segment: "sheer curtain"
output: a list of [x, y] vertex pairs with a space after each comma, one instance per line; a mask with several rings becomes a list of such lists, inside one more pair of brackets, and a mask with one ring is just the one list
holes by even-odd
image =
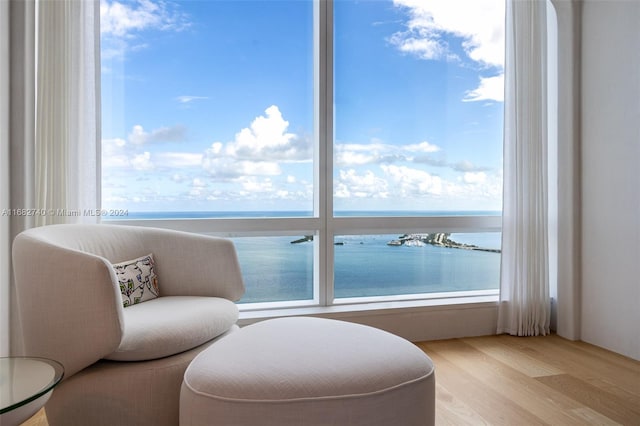
[[38, 12], [36, 124], [36, 186], [37, 206], [53, 213], [36, 217], [38, 225], [74, 222], [96, 222], [99, 215], [94, 214], [99, 205], [100, 194], [97, 176], [99, 168], [99, 71], [99, 1], [57, 0], [39, 2]]
[[0, 356], [21, 353], [20, 328], [17, 313], [12, 309], [15, 296], [12, 287], [11, 244], [16, 234], [30, 227], [52, 223], [97, 222], [99, 217], [87, 214], [99, 208], [99, 157], [100, 153], [99, 92], [99, 0], [18, 0], [0, 1], [0, 213]]
[[547, 115], [546, 0], [507, 0], [506, 11], [506, 31], [504, 153], [504, 182], [501, 281], [497, 332], [521, 336], [544, 335], [549, 333], [550, 313], [548, 243]]

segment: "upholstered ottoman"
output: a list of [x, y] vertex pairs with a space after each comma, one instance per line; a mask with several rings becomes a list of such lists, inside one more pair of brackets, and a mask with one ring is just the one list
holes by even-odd
[[180, 425], [269, 426], [315, 426], [324, 425], [347, 426], [424, 426], [433, 424], [435, 415], [435, 378], [433, 363], [419, 348], [397, 336], [371, 327], [335, 320], [299, 317], [268, 320], [248, 326], [223, 338], [195, 358], [185, 372], [180, 401]]

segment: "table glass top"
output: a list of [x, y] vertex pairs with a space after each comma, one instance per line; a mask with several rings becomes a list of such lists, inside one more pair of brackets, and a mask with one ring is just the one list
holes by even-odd
[[64, 370], [62, 365], [56, 361], [40, 358], [14, 357], [8, 357], [6, 358], [0, 358], [0, 414], [10, 411], [28, 403], [38, 398], [48, 392], [62, 379]]

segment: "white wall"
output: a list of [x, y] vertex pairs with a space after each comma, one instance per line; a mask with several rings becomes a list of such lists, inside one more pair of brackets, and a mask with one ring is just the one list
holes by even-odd
[[556, 217], [551, 216], [550, 223], [557, 233], [555, 249], [557, 253], [557, 281], [556, 288], [550, 287], [550, 294], [554, 299], [552, 305], [552, 325], [560, 336], [573, 340], [580, 340], [580, 292], [581, 256], [580, 173], [580, 84], [580, 44], [581, 2], [572, 0], [552, 0], [557, 21], [557, 46], [555, 50], [556, 58], [550, 58], [550, 63], [557, 62], [557, 129], [556, 164], [561, 165], [556, 171], [556, 177], [549, 176], [550, 185], [557, 184]]
[[640, 2], [629, 0], [585, 0], [583, 4], [582, 37], [582, 127], [582, 287], [581, 338], [585, 341], [640, 360]]

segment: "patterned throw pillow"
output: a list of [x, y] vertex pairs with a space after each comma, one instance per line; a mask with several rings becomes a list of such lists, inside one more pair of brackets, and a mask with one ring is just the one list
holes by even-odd
[[132, 305], [156, 298], [159, 296], [158, 280], [155, 271], [153, 256], [151, 254], [113, 265], [117, 276], [122, 297], [123, 305], [125, 308]]

